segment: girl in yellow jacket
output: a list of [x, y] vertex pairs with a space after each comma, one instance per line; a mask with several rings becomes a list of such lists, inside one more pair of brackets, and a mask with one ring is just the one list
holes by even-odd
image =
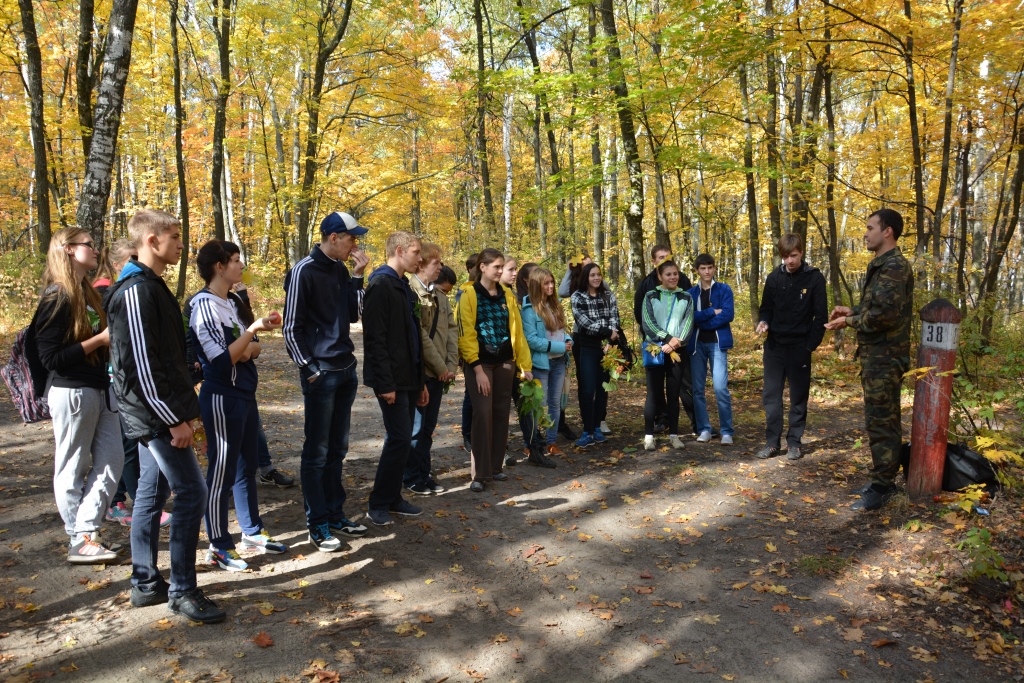
[[488, 480], [505, 481], [509, 477], [501, 470], [507, 444], [511, 394], [517, 365], [526, 381], [532, 380], [532, 366], [531, 353], [523, 331], [522, 323], [514, 292], [499, 283], [504, 261], [503, 253], [495, 249], [489, 248], [482, 251], [475, 269], [474, 284], [463, 289], [458, 304], [459, 352], [464, 364], [467, 390], [473, 406], [472, 439], [471, 491], [482, 492]]

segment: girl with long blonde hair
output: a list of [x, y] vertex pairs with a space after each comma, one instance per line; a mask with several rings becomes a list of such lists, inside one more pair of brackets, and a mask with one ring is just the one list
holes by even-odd
[[522, 316], [525, 335], [531, 350], [534, 377], [539, 380], [544, 391], [545, 401], [551, 425], [542, 432], [534, 429], [528, 462], [534, 465], [553, 468], [557, 464], [546, 455], [562, 455], [555, 443], [560, 414], [562, 389], [567, 367], [567, 358], [572, 346], [572, 339], [566, 332], [566, 318], [557, 294], [553, 274], [548, 270], [538, 266], [532, 270], [527, 282], [528, 294], [523, 303]]
[[110, 502], [119, 481], [124, 459], [119, 418], [108, 372], [109, 336], [99, 294], [89, 281], [88, 274], [97, 267], [97, 251], [90, 233], [77, 227], [67, 227], [56, 232], [51, 239], [43, 281], [43, 291], [36, 315], [36, 341], [41, 362], [49, 372], [48, 399], [56, 442], [54, 485], [56, 503], [70, 538], [68, 561], [74, 564], [105, 563], [116, 558], [116, 552], [103, 544], [99, 532]]

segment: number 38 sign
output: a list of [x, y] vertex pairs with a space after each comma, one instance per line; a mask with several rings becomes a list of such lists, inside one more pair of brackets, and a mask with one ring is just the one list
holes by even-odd
[[957, 348], [959, 329], [959, 325], [954, 323], [944, 322], [930, 322], [924, 321], [922, 324], [922, 346], [944, 350], [954, 350]]

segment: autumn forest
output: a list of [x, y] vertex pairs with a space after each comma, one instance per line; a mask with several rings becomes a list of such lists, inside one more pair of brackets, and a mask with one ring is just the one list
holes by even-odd
[[0, 164], [0, 251], [39, 254], [52, 230], [77, 222], [103, 242], [123, 235], [127, 219], [139, 206], [161, 207], [182, 217], [192, 251], [213, 235], [237, 241], [249, 261], [282, 270], [308, 250], [326, 211], [347, 210], [375, 229], [367, 241], [372, 253], [391, 229], [410, 229], [440, 243], [453, 262], [486, 244], [557, 266], [581, 250], [593, 253], [614, 281], [628, 286], [644, 274], [646, 249], [667, 241], [686, 263], [699, 251], [711, 251], [742, 298], [755, 303], [764, 277], [775, 261], [772, 243], [786, 230], [803, 234], [837, 301], [853, 299], [868, 257], [860, 242], [866, 214], [884, 204], [899, 209], [908, 220], [903, 251], [916, 254], [920, 286], [973, 310], [1014, 311], [1022, 307], [1020, 216], [1024, 170], [1023, 22], [1017, 0], [813, 0], [626, 0], [567, 4], [532, 0], [476, 0], [408, 3], [346, 0], [110, 2], [4, 2], [0, 115], [10, 136]]

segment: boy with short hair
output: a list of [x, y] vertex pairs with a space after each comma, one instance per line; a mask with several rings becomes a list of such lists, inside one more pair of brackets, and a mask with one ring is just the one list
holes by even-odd
[[695, 329], [688, 342], [688, 349], [691, 355], [694, 411], [699, 434], [697, 441], [703, 443], [710, 441], [712, 436], [705, 395], [707, 372], [710, 364], [719, 417], [722, 445], [733, 444], [733, 432], [731, 397], [728, 387], [727, 352], [734, 345], [730, 324], [734, 317], [734, 296], [730, 286], [715, 280], [716, 268], [714, 258], [705, 252], [696, 258], [694, 264], [699, 276], [699, 282], [689, 292], [695, 304], [694, 325]]
[[376, 269], [370, 277], [364, 300], [364, 384], [372, 388], [377, 397], [384, 423], [386, 434], [368, 506], [368, 517], [377, 527], [393, 524], [391, 513], [407, 516], [416, 516], [422, 513], [422, 509], [404, 500], [401, 494], [403, 477], [411, 446], [416, 408], [426, 406], [429, 398], [424, 375], [424, 346], [420, 330], [420, 319], [415, 310], [418, 300], [405, 277], [406, 272], [415, 272], [420, 265], [421, 241], [409, 232], [399, 231], [389, 236], [386, 243], [387, 263]]
[[779, 238], [778, 251], [783, 263], [767, 276], [759, 311], [759, 321], [756, 327], [757, 334], [768, 332], [763, 351], [764, 372], [763, 401], [766, 418], [766, 444], [755, 454], [762, 459], [772, 458], [780, 452], [783, 421], [783, 388], [788, 379], [790, 400], [787, 459], [796, 461], [802, 457], [801, 440], [806, 420], [811, 374], [812, 353], [822, 342], [828, 315], [826, 286], [823, 274], [804, 260], [804, 242], [800, 234], [788, 233]]
[[[110, 286], [104, 300], [110, 333], [114, 385], [126, 437], [139, 439], [140, 474], [131, 530], [132, 568], [131, 605], [146, 606], [167, 603], [170, 610], [200, 624], [224, 621], [226, 614], [197, 587], [195, 567], [200, 525], [207, 501], [207, 486], [192, 448], [194, 431], [190, 423], [199, 416], [199, 406], [185, 359], [185, 337], [180, 306], [161, 277], [168, 267], [178, 263], [183, 246], [178, 219], [165, 212], [144, 208], [129, 221], [128, 229], [139, 253], [122, 269], [118, 282]], [[171, 584], [165, 582], [156, 566], [161, 512], [171, 490], [176, 501], [170, 529]]]

